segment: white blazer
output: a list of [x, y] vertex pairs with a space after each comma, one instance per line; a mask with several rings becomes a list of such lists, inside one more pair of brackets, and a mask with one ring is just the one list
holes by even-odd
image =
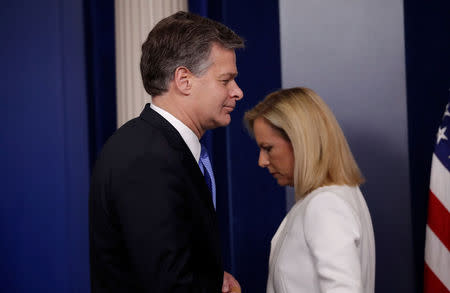
[[359, 188], [355, 187], [334, 185], [319, 188], [313, 191], [295, 204], [280, 225], [272, 240], [269, 264], [269, 272], [267, 286], [267, 293], [357, 293], [373, 293], [375, 278], [375, 246], [373, 228], [368, 208]]

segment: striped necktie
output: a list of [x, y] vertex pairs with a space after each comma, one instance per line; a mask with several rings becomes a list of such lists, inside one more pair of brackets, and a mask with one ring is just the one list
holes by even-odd
[[205, 178], [208, 187], [211, 192], [212, 196], [212, 200], [214, 205], [214, 208], [216, 208], [216, 188], [214, 176], [210, 159], [206, 148], [202, 143], [201, 148], [201, 152], [199, 161], [199, 165], [202, 172]]

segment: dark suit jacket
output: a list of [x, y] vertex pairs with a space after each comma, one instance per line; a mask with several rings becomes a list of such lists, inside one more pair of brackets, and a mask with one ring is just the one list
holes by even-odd
[[221, 292], [223, 273], [216, 218], [210, 192], [196, 161], [182, 138], [173, 126], [152, 109], [148, 103], [139, 118], [133, 119], [117, 130], [104, 146], [94, 169], [91, 182], [89, 210], [91, 282], [93, 293], [104, 292]]

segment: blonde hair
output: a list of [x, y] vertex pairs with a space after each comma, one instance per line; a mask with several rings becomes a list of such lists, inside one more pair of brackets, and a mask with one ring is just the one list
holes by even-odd
[[253, 126], [256, 119], [261, 117], [266, 119], [276, 129], [292, 143], [295, 161], [294, 174], [294, 186], [297, 201], [318, 187], [329, 185], [345, 185], [356, 186], [363, 183], [364, 179], [351, 152], [345, 137], [333, 113], [321, 98], [313, 90], [302, 87], [283, 89], [270, 94], [253, 108], [245, 113], [244, 121], [248, 130], [253, 136]]

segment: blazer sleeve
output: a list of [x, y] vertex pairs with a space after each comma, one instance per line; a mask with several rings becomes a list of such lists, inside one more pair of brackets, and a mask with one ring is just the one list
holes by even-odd
[[183, 182], [184, 174], [177, 158], [157, 155], [138, 158], [131, 163], [121, 180], [121, 184], [114, 193], [115, 206], [131, 264], [137, 271], [135, 272], [142, 285], [145, 292], [196, 292], [195, 288], [192, 263], [191, 259], [192, 249], [191, 245], [192, 223], [191, 205], [186, 197], [186, 187]]
[[353, 293], [362, 292], [361, 267], [358, 248], [361, 232], [360, 224], [356, 215], [349, 204], [332, 192], [324, 192], [315, 196], [309, 203], [305, 212], [304, 228], [306, 241], [312, 255], [318, 275], [321, 292], [328, 293]]

